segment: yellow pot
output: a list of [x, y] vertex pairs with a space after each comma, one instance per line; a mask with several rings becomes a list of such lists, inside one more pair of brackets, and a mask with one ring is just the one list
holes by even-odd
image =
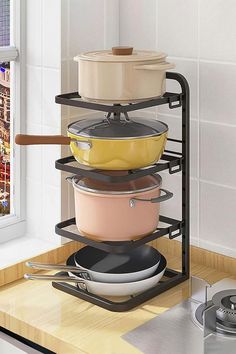
[[168, 127], [165, 123], [152, 119], [136, 118], [128, 119], [128, 116], [123, 120], [114, 116], [113, 119], [106, 118], [98, 119], [83, 119], [69, 125], [67, 133], [68, 137], [59, 135], [55, 136], [26, 135], [18, 134], [15, 138], [16, 144], [23, 145], [46, 144], [51, 144], [70, 145], [72, 153], [77, 161], [81, 164], [92, 168], [106, 170], [125, 170], [142, 168], [154, 164], [160, 159], [165, 147], [168, 131]]
[[[160, 123], [164, 129], [163, 133], [159, 133], [155, 132], [156, 135], [150, 136], [140, 136], [133, 138], [124, 137], [108, 138], [83, 136], [80, 134], [73, 134], [70, 130], [70, 125], [67, 134], [71, 139], [70, 147], [73, 155], [78, 162], [84, 165], [94, 168], [108, 170], [118, 170], [137, 169], [151, 165], [157, 162], [160, 158], [164, 150], [166, 144], [168, 128], [164, 123], [153, 120], [144, 119], [141, 121], [148, 125], [150, 121], [155, 124]], [[78, 127], [81, 122], [77, 122]]]

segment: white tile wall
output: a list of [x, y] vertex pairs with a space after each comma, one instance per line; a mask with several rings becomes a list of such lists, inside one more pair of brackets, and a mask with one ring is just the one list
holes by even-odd
[[[99, 49], [104, 48], [104, 0], [85, 0], [70, 0], [68, 4], [69, 6], [69, 37], [66, 39], [69, 40], [69, 57], [72, 58], [79, 53], [85, 51], [95, 50]], [[63, 40], [66, 40], [64, 36]]]
[[[147, 49], [156, 49], [166, 52], [169, 56], [169, 60], [176, 63], [176, 70], [185, 75], [190, 85], [191, 99], [191, 225], [192, 242], [208, 249], [236, 257], [235, 225], [236, 181], [236, 169], [235, 165], [236, 155], [236, 101], [234, 95], [236, 91], [236, 23], [235, 19], [236, 9], [236, 2], [232, 0], [227, 1], [219, 0], [156, 0], [155, 20], [153, 14], [149, 17], [145, 11], [141, 12], [144, 2], [128, 0], [121, 0], [120, 15], [120, 31], [123, 44], [127, 40], [134, 40], [135, 46], [142, 48], [146, 37], [145, 31], [152, 26], [152, 41], [147, 43]], [[164, 184], [176, 193], [176, 197], [163, 205], [163, 211], [178, 216], [178, 209], [180, 200], [179, 189], [179, 177], [164, 175]], [[166, 108], [160, 107], [158, 111], [158, 117], [170, 125], [170, 135], [179, 138], [181, 134], [179, 123], [180, 109], [170, 111]], [[130, 17], [131, 9], [133, 4], [142, 20]], [[167, 90], [178, 90], [177, 85], [172, 82], [167, 84]], [[140, 23], [138, 35], [130, 34], [129, 30], [137, 27]], [[149, 6], [153, 10], [153, 1]]]
[[151, 50], [156, 49], [156, 45], [157, 35], [156, 29], [157, 1], [155, 0], [135, 0], [120, 0], [120, 45], [126, 45], [141, 49], [149, 49]]
[[[57, 95], [61, 90], [61, 75], [60, 71], [61, 51], [61, 37], [60, 32], [61, 20], [60, 9], [61, 11], [60, 1], [56, 0], [27, 0], [26, 5], [27, 26], [26, 71], [27, 82], [26, 83], [26, 132], [29, 134], [49, 134], [51, 135], [60, 134], [61, 128], [61, 116], [60, 107], [54, 103], [56, 93]], [[27, 192], [27, 208], [26, 212], [27, 224], [27, 231], [28, 235], [57, 244], [61, 242], [60, 237], [54, 236], [54, 224], [60, 220], [61, 208], [61, 192], [60, 187], [61, 177], [59, 171], [55, 170], [54, 165], [55, 159], [60, 157], [61, 151], [60, 146], [36, 146], [25, 147], [27, 159]]]
[[54, 128], [54, 134], [60, 133], [61, 127], [61, 109], [60, 105], [55, 103], [55, 96], [61, 91], [60, 86], [61, 86], [60, 69], [45, 68], [45, 66], [42, 70], [42, 99], [41, 103], [42, 107], [42, 122], [43, 126], [49, 126]]
[[236, 150], [235, 146], [236, 142], [236, 126], [233, 127], [224, 125], [201, 122], [200, 131], [201, 142], [200, 147], [200, 175], [201, 179], [202, 179], [224, 185], [230, 186], [235, 189], [236, 185]]
[[219, 123], [236, 125], [236, 118], [235, 114], [236, 110], [236, 101], [234, 95], [236, 91], [236, 63], [233, 65], [223, 63], [207, 62], [200, 61], [199, 83], [200, 105], [200, 119], [202, 120]]
[[200, 182], [200, 234], [200, 246], [205, 247], [217, 252], [224, 253], [230, 256], [236, 257], [236, 253], [235, 227], [234, 229], [235, 221], [236, 199], [236, 190], [234, 189], [218, 186], [211, 183]]
[[61, 21], [61, 6], [60, 1], [56, 0], [41, 0], [42, 4], [42, 14], [43, 18], [42, 35], [42, 56], [43, 66], [46, 67], [56, 68], [60, 69], [61, 53], [60, 47], [61, 43], [60, 37]]
[[42, 71], [41, 67], [28, 65], [26, 69], [27, 73], [26, 90], [27, 102], [26, 111], [27, 119], [27, 123], [41, 125], [41, 121], [42, 107], [41, 103], [42, 91]]
[[236, 4], [235, 0], [206, 0], [208, 1], [200, 0], [200, 15], [199, 19], [200, 25], [200, 40], [199, 45], [201, 58], [212, 60], [216, 60], [230, 62], [228, 61], [236, 62], [236, 46], [232, 44], [235, 43], [236, 35], [235, 17], [236, 11]]
[[167, 53], [171, 56], [180, 57], [196, 58], [198, 51], [198, 0], [158, 0], [158, 16], [157, 21], [158, 33], [158, 39], [157, 41], [159, 49]]
[[119, 44], [119, 39], [120, 35], [119, 30], [119, 20], [120, 4], [120, 0], [104, 0], [104, 47], [105, 49], [109, 49], [113, 47], [114, 46], [118, 46]]
[[27, 27], [26, 36], [27, 47], [26, 56], [27, 64], [36, 65], [41, 65], [42, 55], [42, 50], [41, 46], [42, 42], [42, 0], [26, 0], [26, 29]]

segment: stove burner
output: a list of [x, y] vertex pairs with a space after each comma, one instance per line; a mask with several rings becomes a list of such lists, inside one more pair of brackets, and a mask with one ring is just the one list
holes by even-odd
[[236, 310], [236, 296], [228, 296], [222, 299], [222, 303], [226, 308], [230, 308], [232, 310]]
[[216, 310], [216, 331], [222, 334], [226, 334], [236, 336], [236, 289], [231, 289], [216, 293], [212, 298], [212, 300], [202, 304], [198, 307], [195, 313], [195, 318], [200, 325], [203, 326], [203, 319], [204, 311], [208, 308], [214, 306]]
[[224, 322], [224, 325], [228, 325], [227, 326], [232, 328], [236, 328], [236, 289], [229, 289], [231, 290], [227, 290], [219, 292], [214, 295], [212, 299], [213, 304], [220, 308], [216, 311], [216, 313], [217, 319]]

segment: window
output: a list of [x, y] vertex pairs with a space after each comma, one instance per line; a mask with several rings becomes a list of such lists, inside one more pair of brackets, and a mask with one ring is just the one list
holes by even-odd
[[[11, 150], [10, 147], [10, 89], [10, 63], [2, 63], [0, 66], [0, 217], [10, 214], [11, 205], [10, 201], [11, 197], [10, 190], [10, 181], [11, 183], [10, 174], [10, 166], [11, 168], [10, 159]], [[2, 39], [2, 35], [0, 38]]]
[[24, 213], [22, 192], [23, 188], [23, 182], [22, 173], [23, 175], [22, 152], [16, 147], [14, 147], [14, 130], [20, 131], [22, 111], [22, 84], [23, 80], [22, 69], [22, 59], [19, 55], [19, 48], [22, 47], [22, 27], [24, 11], [24, 0], [0, 0], [0, 243], [7, 240], [20, 236], [24, 233]]
[[[0, 217], [5, 215], [10, 214], [10, 197], [11, 199], [10, 190], [10, 63], [6, 62], [0, 64]], [[0, 45], [1, 47], [10, 45], [10, 0], [0, 0]]]

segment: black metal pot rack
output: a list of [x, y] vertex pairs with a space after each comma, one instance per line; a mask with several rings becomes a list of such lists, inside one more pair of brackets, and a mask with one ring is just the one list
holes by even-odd
[[182, 74], [167, 72], [165, 78], [177, 81], [181, 88], [181, 93], [173, 93], [167, 92], [162, 97], [132, 104], [120, 105], [109, 105], [87, 102], [83, 101], [78, 93], [69, 93], [56, 96], [55, 101], [60, 104], [94, 110], [119, 114], [150, 107], [168, 104], [171, 110], [181, 106], [182, 112], [182, 140], [168, 138], [168, 141], [176, 143], [180, 146], [181, 152], [166, 150], [162, 156], [161, 161], [151, 166], [142, 169], [130, 170], [128, 174], [124, 176], [109, 176], [104, 174], [102, 170], [98, 170], [84, 167], [76, 162], [73, 156], [71, 156], [57, 160], [55, 164], [56, 169], [82, 176], [90, 177], [98, 180], [111, 182], [115, 183], [133, 180], [143, 176], [148, 175], [165, 170], [172, 174], [182, 171], [182, 220], [178, 220], [160, 215], [160, 221], [167, 225], [164, 227], [158, 227], [153, 233], [142, 238], [133, 241], [117, 242], [100, 242], [89, 238], [79, 233], [76, 227], [74, 218], [58, 223], [55, 228], [56, 234], [72, 239], [102, 250], [112, 253], [120, 253], [127, 252], [141, 245], [166, 235], [171, 239], [182, 236], [182, 272], [171, 269], [166, 269], [163, 279], [154, 287], [142, 293], [131, 297], [127, 300], [120, 302], [114, 301], [88, 292], [73, 285], [61, 282], [52, 282], [53, 287], [74, 296], [92, 303], [109, 310], [117, 312], [127, 311], [158, 295], [171, 288], [183, 282], [189, 278], [189, 182], [190, 178], [189, 165], [189, 136], [190, 138], [189, 86], [187, 81]]

